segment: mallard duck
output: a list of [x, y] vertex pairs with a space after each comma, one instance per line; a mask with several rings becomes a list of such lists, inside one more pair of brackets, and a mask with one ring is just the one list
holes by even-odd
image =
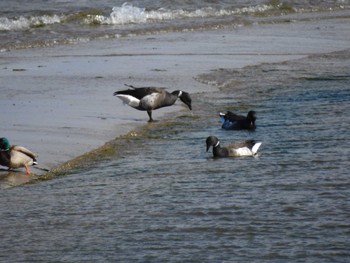
[[7, 138], [0, 138], [0, 165], [8, 167], [9, 169], [13, 169], [23, 167], [25, 167], [27, 175], [31, 173], [28, 167], [30, 165], [36, 165], [37, 163], [36, 159], [36, 155], [32, 152], [24, 147], [16, 145], [11, 146]]
[[213, 146], [213, 153], [214, 157], [229, 157], [248, 156], [252, 156], [256, 155], [258, 150], [262, 143], [261, 142], [257, 142], [253, 140], [249, 140], [234, 142], [230, 144], [225, 147], [220, 147], [220, 142], [218, 138], [214, 136], [209, 136], [206, 140], [206, 145], [207, 153], [211, 146], [212, 148]]
[[126, 85], [132, 89], [118, 91], [114, 92], [114, 96], [118, 97], [120, 99], [126, 104], [138, 110], [147, 111], [149, 118], [149, 122], [153, 122], [152, 115], [152, 110], [158, 109], [164, 107], [170, 106], [174, 104], [178, 98], [192, 110], [191, 103], [191, 98], [189, 93], [179, 90], [174, 91], [170, 93], [165, 90], [165, 88], [149, 87], [137, 87]]
[[241, 115], [238, 115], [230, 111], [227, 111], [227, 113], [219, 113], [222, 124], [222, 128], [228, 130], [240, 130], [244, 129], [249, 130], [253, 130], [257, 127], [255, 126], [256, 116], [256, 112], [254, 111], [249, 111], [246, 117]]

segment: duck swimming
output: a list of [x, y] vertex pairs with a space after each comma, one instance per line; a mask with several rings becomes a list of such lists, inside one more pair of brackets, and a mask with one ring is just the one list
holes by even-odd
[[174, 91], [170, 93], [163, 88], [155, 87], [137, 87], [126, 85], [132, 89], [117, 91], [112, 94], [120, 99], [126, 104], [138, 110], [147, 111], [149, 118], [149, 122], [153, 121], [152, 115], [152, 111], [160, 108], [170, 106], [174, 104], [178, 98], [192, 110], [191, 102], [191, 98], [189, 93], [179, 90]]
[[255, 126], [256, 116], [256, 112], [254, 111], [249, 111], [246, 117], [241, 115], [238, 115], [228, 110], [226, 114], [222, 113], [220, 113], [220, 117], [222, 124], [222, 128], [228, 130], [242, 130], [244, 129], [249, 130], [253, 130], [257, 127]]
[[25, 167], [27, 175], [28, 174], [30, 174], [30, 170], [29, 170], [28, 166], [37, 164], [36, 157], [36, 155], [32, 152], [24, 147], [16, 145], [11, 146], [8, 140], [8, 139], [4, 138], [0, 138], [0, 165], [8, 167], [10, 169], [14, 169], [22, 167]]
[[249, 140], [234, 142], [230, 144], [225, 147], [220, 147], [220, 142], [218, 138], [214, 136], [209, 136], [206, 140], [206, 145], [207, 153], [211, 146], [212, 148], [213, 146], [213, 153], [214, 157], [229, 157], [248, 156], [252, 156], [256, 155], [258, 150], [262, 143], [261, 142], [257, 142], [253, 140]]

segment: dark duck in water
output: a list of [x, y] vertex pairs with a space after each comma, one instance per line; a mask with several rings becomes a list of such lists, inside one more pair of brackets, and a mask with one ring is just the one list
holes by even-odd
[[220, 147], [220, 142], [218, 138], [214, 136], [209, 136], [206, 140], [206, 145], [207, 153], [211, 146], [212, 148], [213, 146], [213, 153], [214, 157], [229, 157], [248, 156], [252, 156], [256, 155], [258, 150], [262, 143], [261, 142], [257, 142], [253, 140], [249, 140], [234, 142], [230, 144], [225, 147]]
[[149, 121], [152, 122], [153, 120], [152, 115], [152, 111], [160, 108], [170, 106], [174, 104], [178, 98], [192, 110], [191, 102], [191, 98], [189, 93], [179, 90], [174, 91], [170, 93], [165, 90], [165, 88], [151, 87], [135, 87], [126, 85], [132, 89], [118, 91], [114, 92], [114, 96], [118, 97], [120, 99], [126, 104], [138, 110], [147, 111], [149, 117]]
[[36, 157], [36, 155], [32, 152], [24, 147], [16, 145], [10, 145], [9, 141], [5, 138], [0, 138], [0, 165], [8, 167], [10, 169], [14, 169], [22, 167], [25, 167], [27, 175], [31, 173], [30, 172], [28, 166], [37, 164]]
[[257, 127], [255, 126], [256, 116], [256, 112], [254, 111], [249, 111], [247, 115], [248, 116], [244, 116], [238, 115], [228, 110], [226, 114], [222, 113], [220, 113], [220, 117], [222, 124], [222, 128], [228, 130], [242, 130], [244, 129], [249, 130], [253, 130]]

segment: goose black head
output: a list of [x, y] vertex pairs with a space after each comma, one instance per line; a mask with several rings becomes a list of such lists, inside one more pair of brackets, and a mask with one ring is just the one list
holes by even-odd
[[208, 151], [212, 145], [214, 147], [218, 146], [219, 142], [218, 138], [214, 136], [209, 136], [206, 140], [206, 151]]
[[255, 124], [256, 116], [256, 112], [254, 111], [249, 111], [247, 116], [247, 120], [248, 120], [254, 124]]
[[188, 106], [190, 110], [192, 110], [191, 101], [192, 101], [190, 96], [189, 93], [183, 91], [179, 91], [179, 97], [182, 102]]

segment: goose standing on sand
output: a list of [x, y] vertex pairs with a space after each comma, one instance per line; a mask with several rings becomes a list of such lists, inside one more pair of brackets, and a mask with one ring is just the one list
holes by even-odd
[[228, 110], [226, 114], [222, 113], [220, 113], [220, 117], [222, 124], [222, 128], [228, 130], [240, 130], [244, 129], [249, 130], [253, 130], [257, 127], [255, 126], [256, 116], [256, 112], [254, 111], [249, 111], [246, 117], [244, 116], [238, 115], [229, 111]]
[[158, 109], [164, 107], [170, 106], [174, 104], [178, 98], [192, 110], [191, 103], [191, 98], [189, 93], [179, 90], [174, 91], [170, 93], [165, 90], [165, 88], [149, 87], [137, 87], [126, 85], [131, 88], [126, 90], [118, 91], [114, 92], [114, 96], [118, 97], [120, 99], [126, 104], [138, 110], [147, 111], [149, 118], [149, 122], [153, 122], [152, 115], [152, 110]]
[[37, 163], [35, 154], [29, 150], [21, 146], [15, 145], [11, 146], [7, 138], [0, 138], [0, 165], [8, 167], [9, 169], [13, 169], [23, 167], [25, 167], [26, 171], [27, 174], [31, 174], [30, 173], [28, 166], [31, 165], [36, 165]]
[[207, 153], [211, 146], [212, 148], [213, 146], [213, 153], [214, 157], [229, 157], [248, 156], [252, 156], [256, 155], [258, 150], [262, 143], [261, 142], [257, 142], [253, 140], [249, 140], [234, 142], [225, 147], [220, 147], [220, 142], [218, 138], [214, 136], [209, 136], [206, 140], [206, 145]]

